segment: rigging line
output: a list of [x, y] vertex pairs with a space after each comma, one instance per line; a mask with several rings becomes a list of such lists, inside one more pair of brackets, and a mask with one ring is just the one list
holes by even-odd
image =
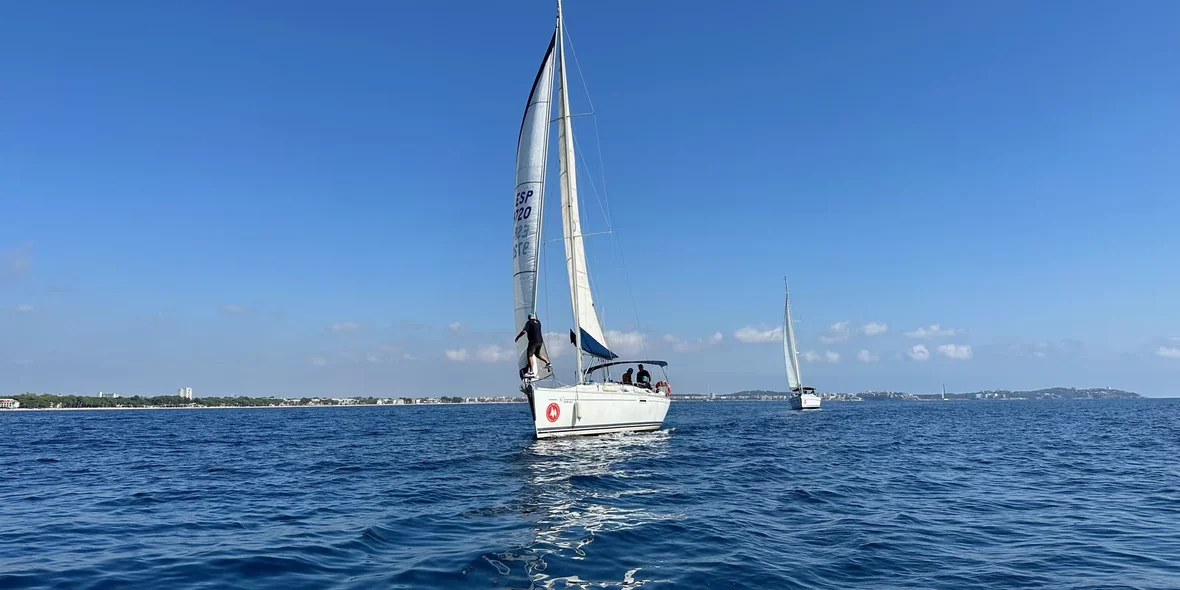
[[[596, 147], [599, 159], [599, 167], [603, 182], [603, 191], [600, 193], [592, 175], [588, 173], [591, 165], [580, 146], [577, 135], [573, 133], [573, 138], [576, 148], [575, 157], [579, 156], [587, 171], [585, 177], [589, 182], [603, 216], [606, 227], [608, 233], [613, 232], [613, 223], [608, 200], [605, 193], [605, 180], [604, 167], [602, 159], [601, 144], [595, 113], [586, 81], [578, 59], [572, 38], [568, 36], [568, 30], [566, 36], [569, 41], [572, 56], [590, 108], [591, 119], [595, 121]], [[601, 290], [596, 288], [598, 274], [591, 269], [587, 264], [588, 273], [592, 274], [591, 281], [591, 289], [592, 295], [601, 295]], [[600, 321], [603, 325], [607, 324], [605, 306], [595, 306], [600, 313]], [[615, 261], [616, 245], [612, 239], [611, 244], [611, 261]], [[630, 279], [625, 275], [625, 282]], [[632, 297], [633, 309], [635, 303]], [[596, 297], [601, 301], [602, 297]]]
[[[603, 187], [602, 193], [600, 196], [592, 176], [587, 176], [606, 220], [608, 229], [612, 229], [612, 218], [610, 214], [609, 199], [606, 189], [605, 170], [602, 156], [601, 143], [596, 114], [587, 84], [576, 53], [576, 49], [573, 41], [567, 30], [565, 36], [569, 43], [572, 56], [590, 108], [590, 118], [594, 123], [597, 155]], [[582, 159], [588, 169], [590, 164], [583, 153]], [[580, 148], [576, 134], [574, 138], [575, 144]]]
[[[575, 144], [574, 157], [585, 165], [583, 177], [589, 182], [597, 203], [604, 217], [607, 233], [613, 231], [613, 226], [609, 212], [609, 207], [604, 205], [603, 197], [599, 192], [592, 175], [588, 173], [590, 164], [580, 146], [577, 134], [573, 133], [573, 123], [571, 119], [569, 131]], [[587, 258], [586, 264], [589, 287], [592, 298], [597, 299], [597, 303], [593, 307], [601, 326], [605, 326], [607, 322], [606, 317], [606, 307], [603, 303], [602, 293], [599, 287], [598, 274]], [[570, 40], [571, 51], [589, 102], [589, 92], [574, 50], [572, 40]], [[612, 241], [612, 262], [614, 245]], [[579, 201], [584, 201], [579, 194]], [[586, 236], [585, 232], [581, 232], [582, 236]], [[583, 248], [585, 248], [585, 242], [583, 238]], [[591, 112], [591, 119], [595, 118]], [[602, 149], [599, 147], [599, 155]]]
[[594, 124], [597, 154], [599, 159], [600, 174], [603, 186], [603, 198], [609, 219], [610, 204], [606, 183], [604, 160], [603, 159], [599, 128], [597, 122], [596, 111], [593, 104], [585, 77], [581, 69], [572, 37], [568, 36], [568, 31], [566, 31], [570, 46], [572, 56], [585, 92], [588, 104], [590, 108], [590, 114]]
[[[595, 136], [603, 187], [602, 199], [600, 203], [600, 208], [605, 208], [604, 214], [607, 219], [607, 225], [612, 235], [611, 246], [612, 258], [616, 251], [616, 240], [618, 241], [617, 250], [635, 317], [637, 328], [640, 334], [640, 340], [643, 350], [644, 356], [648, 356], [646, 343], [634, 293], [625, 261], [624, 249], [621, 240], [613, 230], [613, 226], [606, 181], [599, 128], [596, 115], [590, 117], [594, 123]], [[572, 38], [567, 27], [563, 32], [570, 45], [571, 52], [580, 79], [583, 84], [590, 111], [596, 113], [588, 87], [578, 59]], [[591, 185], [597, 198], [598, 192], [592, 180]], [[575, 135], [575, 144], [577, 139]]]
[[[592, 176], [587, 173], [586, 178], [589, 182], [598, 203], [607, 225], [607, 233], [613, 230], [611, 219], [609, 212], [609, 204], [604, 207], [605, 185], [603, 195], [600, 195]], [[590, 163], [584, 154], [576, 135], [574, 137], [575, 148], [576, 146], [575, 155], [580, 157], [581, 162], [588, 168]]]

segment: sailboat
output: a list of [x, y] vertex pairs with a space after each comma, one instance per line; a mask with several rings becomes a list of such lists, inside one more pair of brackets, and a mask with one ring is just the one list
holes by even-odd
[[789, 288], [786, 288], [784, 316], [784, 353], [788, 386], [792, 393], [789, 401], [793, 410], [820, 409], [821, 397], [816, 394], [814, 387], [806, 387], [802, 385], [797, 346], [794, 331], [789, 296]]
[[[566, 71], [562, 3], [558, 0], [555, 30], [530, 91], [518, 139], [514, 200], [513, 267], [515, 330], [521, 330], [529, 316], [536, 313], [541, 239], [552, 103], [557, 100], [558, 154], [563, 235], [573, 314], [571, 341], [576, 351], [576, 371], [573, 384], [561, 384], [548, 366], [536, 359], [534, 372], [529, 372], [528, 343], [518, 340], [517, 349], [521, 390], [529, 400], [536, 438], [659, 430], [670, 406], [671, 388], [666, 379], [666, 362], [658, 360], [624, 361], [610, 349], [592, 296], [579, 212], [576, 164]], [[665, 379], [655, 383], [618, 383], [611, 380], [611, 371], [628, 364], [640, 364], [665, 371]], [[542, 347], [545, 358], [549, 358], [546, 342]]]

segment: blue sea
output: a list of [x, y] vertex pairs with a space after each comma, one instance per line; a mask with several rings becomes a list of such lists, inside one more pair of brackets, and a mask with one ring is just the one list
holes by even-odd
[[526, 405], [494, 405], [253, 409], [0, 412], [0, 588], [638, 588], [1180, 588], [1180, 400], [1106, 401], [1024, 401], [829, 403], [819, 412], [793, 413], [785, 403], [674, 403], [662, 432], [533, 441]]

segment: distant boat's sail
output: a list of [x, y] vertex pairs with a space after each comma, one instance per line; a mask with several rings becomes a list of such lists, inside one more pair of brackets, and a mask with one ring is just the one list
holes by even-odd
[[[516, 185], [514, 197], [514, 226], [513, 239], [515, 330], [519, 331], [525, 326], [528, 314], [535, 313], [538, 278], [539, 251], [542, 226], [546, 163], [550, 127], [555, 43], [557, 38], [556, 32], [547, 50], [530, 93], [519, 135], [516, 169]], [[517, 342], [518, 368], [527, 367], [527, 341], [523, 338]], [[549, 373], [540, 362], [537, 367], [538, 378], [546, 378]]]
[[801, 380], [797, 348], [795, 339], [788, 291], [786, 295], [784, 317], [784, 350], [787, 380], [790, 389], [795, 390], [801, 387]]
[[593, 301], [589, 280], [578, 206], [576, 165], [571, 120], [569, 106], [561, 25], [559, 20], [557, 35], [559, 55], [558, 65], [559, 101], [559, 152], [563, 225], [569, 279], [579, 345], [582, 351], [593, 356], [606, 359], [614, 359], [618, 356], [610, 351]]

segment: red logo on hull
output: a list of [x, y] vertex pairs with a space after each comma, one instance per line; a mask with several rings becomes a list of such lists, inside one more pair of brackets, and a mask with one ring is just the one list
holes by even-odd
[[560, 406], [556, 403], [550, 403], [547, 408], [546, 412], [546, 416], [549, 422], [556, 422], [560, 415]]

